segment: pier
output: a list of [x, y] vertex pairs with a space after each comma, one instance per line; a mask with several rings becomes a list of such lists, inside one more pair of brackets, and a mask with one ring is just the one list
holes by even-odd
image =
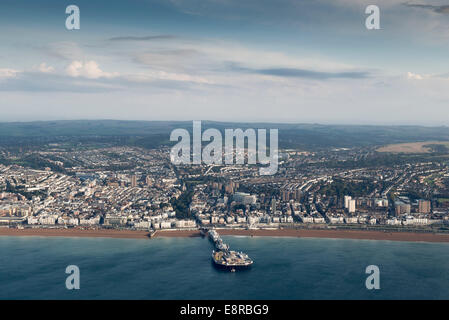
[[247, 254], [241, 252], [231, 251], [226, 243], [225, 244], [216, 230], [213, 229], [208, 231], [209, 238], [214, 245], [215, 249], [212, 253], [212, 259], [216, 266], [224, 268], [229, 269], [234, 272], [238, 269], [249, 268], [253, 264], [253, 260], [250, 259]]
[[223, 242], [223, 241], [220, 236], [216, 230], [213, 229], [208, 231], [209, 237], [209, 238], [212, 242], [213, 243], [216, 250], [223, 251], [228, 251], [230, 246]]

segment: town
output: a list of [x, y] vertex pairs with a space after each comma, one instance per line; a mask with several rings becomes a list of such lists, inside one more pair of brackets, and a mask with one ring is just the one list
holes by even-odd
[[409, 230], [427, 232], [449, 230], [449, 200], [445, 195], [449, 194], [449, 167], [445, 161], [425, 161], [415, 157], [395, 159], [384, 156], [373, 147], [338, 148], [313, 151], [286, 149], [279, 151], [279, 170], [274, 176], [259, 175], [259, 166], [253, 164], [211, 165], [171, 164], [170, 149], [164, 146], [150, 149], [128, 146], [99, 146], [77, 147], [62, 143], [52, 143], [36, 150], [14, 153], [5, 148], [0, 149], [2, 161], [0, 165], [0, 223], [2, 227], [17, 228], [107, 228], [143, 230], [217, 228], [253, 229], [310, 228], [376, 229], [383, 230]]

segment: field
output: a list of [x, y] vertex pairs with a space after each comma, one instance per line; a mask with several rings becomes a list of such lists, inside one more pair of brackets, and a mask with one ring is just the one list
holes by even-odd
[[[24, 147], [29, 146], [34, 147], [57, 143], [58, 144], [67, 144], [79, 146], [89, 144], [94, 145], [106, 143], [113, 145], [124, 145], [148, 148], [157, 148], [161, 146], [169, 146], [175, 144], [169, 140], [172, 129], [187, 129], [190, 133], [192, 129], [192, 121], [131, 121], [109, 120], [68, 120], [63, 121], [7, 122], [0, 122], [0, 146]], [[395, 143], [414, 143], [418, 141], [449, 141], [449, 127], [397, 126], [332, 125], [281, 123], [259, 123], [202, 121], [202, 130], [213, 128], [224, 133], [224, 129], [233, 129], [240, 128], [244, 130], [250, 128], [279, 129], [279, 148], [286, 149], [319, 150], [330, 148], [347, 148], [373, 146], [385, 146]]]
[[449, 141], [424, 141], [426, 142], [421, 142], [403, 143], [387, 145], [377, 149], [378, 152], [391, 153], [430, 153], [438, 151], [447, 150], [449, 147]]

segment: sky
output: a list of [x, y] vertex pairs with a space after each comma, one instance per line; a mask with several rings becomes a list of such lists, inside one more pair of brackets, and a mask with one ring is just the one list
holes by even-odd
[[[0, 121], [66, 120], [72, 119], [175, 120], [213, 120], [217, 121], [343, 124], [362, 124], [449, 125], [449, 1], [357, 0], [130, 0], [123, 1], [83, 0], [1, 0], [0, 8]], [[365, 7], [376, 4], [380, 9], [380, 30], [368, 30], [365, 26]], [[66, 30], [67, 5], [77, 5], [80, 10], [80, 30]]]

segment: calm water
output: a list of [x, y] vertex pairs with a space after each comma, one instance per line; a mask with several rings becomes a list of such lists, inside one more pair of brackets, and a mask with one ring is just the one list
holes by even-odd
[[[217, 270], [212, 266], [210, 256], [212, 247], [207, 239], [195, 238], [163, 238], [143, 240], [82, 238], [0, 237], [0, 299], [317, 299], [449, 299], [449, 244], [439, 244], [383, 241], [248, 237], [223, 237], [232, 247], [246, 252], [256, 261], [251, 271], [231, 273]], [[79, 266], [81, 273], [81, 289], [68, 291], [65, 287], [65, 267], [72, 264]], [[368, 291], [365, 287], [365, 267], [372, 264], [378, 265], [381, 271], [380, 290]]]

